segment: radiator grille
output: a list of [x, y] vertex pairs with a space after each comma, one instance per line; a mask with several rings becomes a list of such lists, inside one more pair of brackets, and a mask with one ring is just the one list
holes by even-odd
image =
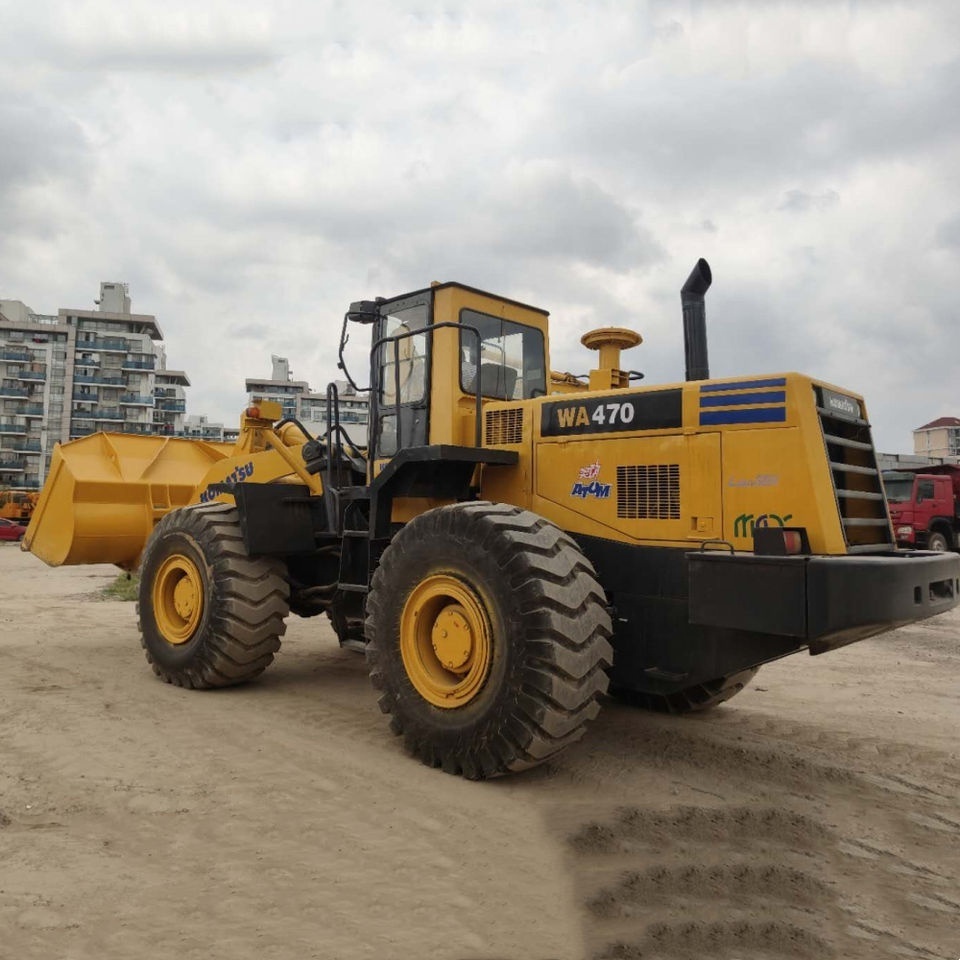
[[485, 443], [489, 445], [516, 444], [522, 442], [523, 422], [523, 408], [510, 408], [506, 409], [488, 410], [485, 414]]
[[627, 519], [680, 519], [680, 479], [679, 464], [617, 466], [617, 517]]
[[872, 439], [870, 425], [862, 416], [859, 402], [822, 387], [813, 387], [840, 517], [848, 550], [852, 553], [875, 552], [894, 548], [893, 535]]

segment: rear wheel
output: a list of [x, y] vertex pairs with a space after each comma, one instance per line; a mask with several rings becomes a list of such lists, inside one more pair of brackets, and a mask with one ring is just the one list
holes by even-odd
[[612, 661], [610, 617], [593, 569], [572, 540], [552, 524], [532, 513], [506, 505], [471, 503], [438, 508], [415, 518], [396, 535], [375, 573], [367, 606], [367, 654], [372, 683], [381, 691], [380, 705], [408, 750], [427, 764], [474, 780], [535, 766], [580, 738], [599, 709], [598, 697], [607, 689], [606, 669]]
[[222, 687], [242, 683], [259, 675], [272, 661], [285, 629], [289, 589], [280, 560], [249, 557], [244, 546], [234, 505], [215, 503], [184, 508], [167, 514], [157, 525], [145, 550], [141, 566], [138, 608], [141, 642], [155, 673], [167, 682], [190, 688]]
[[948, 540], [945, 534], [940, 531], [932, 531], [928, 538], [927, 549], [932, 551], [941, 552], [946, 552], [950, 549]]

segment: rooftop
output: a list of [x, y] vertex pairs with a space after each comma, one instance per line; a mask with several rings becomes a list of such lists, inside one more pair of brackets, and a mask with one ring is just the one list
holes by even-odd
[[60, 308], [58, 312], [62, 321], [66, 322], [68, 317], [98, 321], [114, 322], [119, 324], [132, 325], [137, 325], [143, 328], [142, 332], [147, 334], [154, 340], [164, 340], [163, 336], [155, 317], [151, 315], [128, 313], [116, 313], [100, 310], [83, 310], [72, 308]]
[[915, 431], [952, 427], [960, 427], [960, 418], [954, 417], [941, 417], [919, 427]]

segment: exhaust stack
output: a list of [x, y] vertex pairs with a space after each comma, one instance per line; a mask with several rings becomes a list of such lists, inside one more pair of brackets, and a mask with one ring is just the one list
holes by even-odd
[[701, 258], [697, 262], [681, 290], [681, 296], [683, 315], [686, 381], [704, 380], [709, 378], [708, 350], [706, 332], [704, 296], [713, 281], [709, 265], [705, 259]]

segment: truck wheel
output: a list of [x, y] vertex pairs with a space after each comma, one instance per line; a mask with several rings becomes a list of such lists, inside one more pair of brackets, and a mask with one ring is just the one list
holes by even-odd
[[610, 693], [622, 702], [657, 712], [679, 714], [704, 711], [723, 703], [742, 691], [751, 681], [760, 668], [754, 667], [720, 678], [691, 686], [670, 694], [655, 694], [614, 687]]
[[927, 549], [936, 552], [947, 552], [950, 548], [947, 537], [941, 531], [931, 531], [928, 536]]
[[137, 608], [142, 645], [155, 673], [166, 682], [194, 689], [237, 685], [258, 676], [272, 661], [285, 629], [289, 589], [280, 560], [249, 557], [244, 546], [234, 505], [215, 503], [187, 507], [166, 514], [154, 529], [143, 556]]
[[371, 682], [381, 693], [379, 704], [408, 750], [426, 764], [471, 779], [482, 779], [538, 765], [581, 737], [599, 710], [598, 698], [607, 688], [606, 668], [612, 663], [611, 620], [592, 566], [569, 537], [542, 517], [511, 506], [479, 502], [437, 508], [415, 518], [394, 537], [375, 572], [367, 604], [366, 635]]

